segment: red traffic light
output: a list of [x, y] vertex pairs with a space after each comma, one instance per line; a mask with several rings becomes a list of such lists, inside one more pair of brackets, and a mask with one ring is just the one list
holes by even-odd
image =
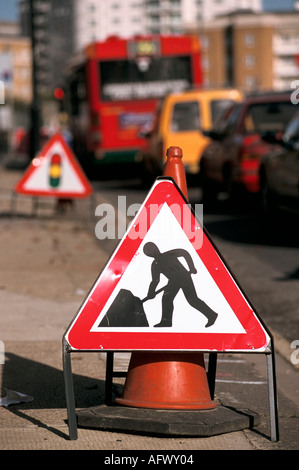
[[57, 87], [56, 89], [55, 87], [54, 93], [54, 97], [58, 100], [62, 100], [64, 97], [64, 91], [61, 87]]

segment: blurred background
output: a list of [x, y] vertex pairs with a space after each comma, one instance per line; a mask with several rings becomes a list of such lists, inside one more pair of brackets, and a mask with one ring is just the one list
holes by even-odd
[[[61, 387], [61, 340], [55, 344], [77, 308], [118, 241], [104, 232], [110, 219], [92, 208], [113, 206], [119, 221], [131, 222], [127, 209], [144, 201], [153, 178], [161, 173], [169, 146], [181, 146], [187, 177], [189, 203], [204, 203], [204, 225], [263, 320], [275, 335], [275, 345], [289, 364], [293, 345], [298, 340], [299, 290], [298, 223], [294, 216], [299, 210], [299, 1], [289, 0], [0, 0], [0, 237], [2, 273], [0, 280], [1, 303], [6, 307], [0, 318], [7, 351], [12, 359], [3, 371], [3, 384], [34, 397], [32, 412], [16, 410], [16, 426], [21, 432], [20, 418], [29, 419], [28, 433], [33, 429], [56, 430], [52, 415], [53, 408], [64, 407], [64, 393]], [[62, 133], [93, 184], [94, 199], [78, 201], [46, 196], [38, 206], [38, 198], [12, 197], [16, 182], [46, 141], [56, 132]], [[246, 444], [268, 434], [262, 389], [259, 385], [252, 391], [247, 382], [262, 376], [260, 366], [253, 372], [241, 362], [238, 366], [228, 362], [222, 372], [220, 396], [230, 406], [240, 403], [261, 413], [261, 426], [252, 440], [246, 435]], [[283, 362], [278, 369], [280, 390], [285, 394], [280, 402], [282, 445], [290, 449], [298, 449], [298, 379]], [[98, 403], [99, 387], [84, 380], [98, 377], [98, 368], [76, 360], [76, 381], [79, 386], [80, 408]], [[63, 179], [64, 169], [45, 159], [51, 174], [41, 185], [50, 184], [56, 170], [57, 186]], [[102, 216], [103, 239], [95, 239], [95, 216]], [[50, 394], [44, 393], [43, 382], [51, 379]], [[10, 439], [13, 426], [11, 413], [6, 428]], [[44, 426], [46, 408], [52, 412]], [[13, 439], [12, 446], [23, 445], [21, 440]], [[125, 207], [121, 207], [119, 196], [125, 197]], [[238, 384], [232, 390], [228, 378]]]
[[95, 41], [103, 41], [114, 35], [124, 39], [143, 34], [188, 34], [198, 36], [201, 46], [202, 85], [206, 87], [221, 87], [226, 86], [240, 88], [245, 92], [269, 90], [290, 90], [291, 83], [299, 77], [299, 2], [290, 0], [125, 0], [0, 0], [0, 80], [4, 84], [5, 96], [0, 107], [0, 151], [5, 154], [18, 146], [25, 133], [31, 130], [31, 146], [24, 148], [33, 157], [40, 145], [38, 134], [46, 137], [62, 124], [68, 122], [67, 111], [63, 105], [67, 64], [81, 53], [88, 44]]

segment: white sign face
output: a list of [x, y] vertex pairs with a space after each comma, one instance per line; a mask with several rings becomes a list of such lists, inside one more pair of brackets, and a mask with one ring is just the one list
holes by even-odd
[[32, 164], [35, 166], [36, 170], [24, 184], [24, 189], [28, 191], [41, 191], [51, 189], [49, 174], [52, 156], [56, 154], [61, 157], [61, 173], [59, 185], [57, 188], [57, 192], [76, 192], [80, 194], [85, 192], [85, 188], [74, 169], [67, 157], [65, 151], [60, 142], [56, 142], [51, 148], [46, 156], [41, 156], [33, 160]]
[[[147, 322], [147, 326], [130, 325], [130, 312], [128, 312], [128, 323], [125, 327], [125, 331], [148, 331], [176, 333], [180, 332], [201, 333], [246, 333], [240, 322], [207, 269], [167, 204], [164, 204], [161, 210], [147, 232], [135, 255], [90, 331], [116, 331], [120, 329], [124, 330], [123, 325], [117, 326], [117, 318], [111, 327], [108, 320], [103, 327], [101, 323], [110, 308], [122, 308], [117, 302], [121, 292], [125, 298], [137, 298], [138, 308], [144, 311]], [[149, 243], [157, 248], [162, 256], [158, 261], [144, 253], [144, 248]], [[159, 275], [159, 281], [155, 287], [155, 291], [163, 290], [153, 298], [142, 302], [147, 296], [153, 279], [153, 268], [156, 279]], [[159, 326], [163, 317], [163, 310], [167, 310], [168, 320]], [[132, 306], [130, 301], [123, 300], [123, 308]], [[151, 267], [156, 263], [156, 269]], [[194, 273], [190, 274], [190, 267]], [[212, 319], [208, 325], [210, 316]]]
[[86, 197], [92, 193], [92, 188], [82, 169], [76, 159], [73, 153], [60, 134], [57, 134], [48, 141], [40, 152], [38, 156], [33, 159], [30, 165], [16, 186], [15, 191], [19, 193], [40, 196], [77, 197]]

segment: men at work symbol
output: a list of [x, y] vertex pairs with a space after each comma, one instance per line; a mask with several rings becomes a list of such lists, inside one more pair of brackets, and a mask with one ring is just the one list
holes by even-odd
[[[197, 272], [190, 254], [185, 249], [174, 249], [161, 253], [156, 245], [152, 242], [147, 242], [142, 249], [145, 255], [153, 259], [151, 266], [151, 272], [152, 278], [148, 290], [148, 294], [143, 300], [136, 296], [129, 290], [122, 287], [103, 318], [98, 326], [101, 327], [150, 327], [149, 323], [142, 304], [154, 298], [162, 291], [162, 316], [161, 321], [154, 327], [172, 327], [172, 322], [174, 306], [174, 300], [181, 288], [188, 303], [207, 318], [206, 328], [212, 326], [216, 321], [218, 314], [211, 309], [205, 302], [198, 298], [191, 275]], [[162, 274], [168, 279], [168, 283], [164, 286], [156, 290]], [[187, 269], [178, 258], [184, 258], [187, 264]]]
[[[174, 249], [161, 253], [156, 245], [152, 241], [144, 244], [143, 251], [145, 255], [153, 258], [151, 269], [152, 279], [148, 291], [147, 300], [152, 299], [157, 295], [156, 288], [159, 283], [161, 274], [162, 274], [168, 279], [168, 283], [163, 289], [164, 291], [162, 299], [162, 316], [161, 321], [154, 327], [171, 327], [174, 307], [174, 300], [180, 289], [182, 289], [186, 299], [190, 305], [204, 315], [208, 320], [205, 327], [209, 327], [213, 325], [217, 318], [218, 314], [211, 309], [205, 302], [198, 298], [191, 275], [197, 272], [190, 254], [185, 249]], [[185, 259], [189, 270], [179, 261], [180, 256]]]

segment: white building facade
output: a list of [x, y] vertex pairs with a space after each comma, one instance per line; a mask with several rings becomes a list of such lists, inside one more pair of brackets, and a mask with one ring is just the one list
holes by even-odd
[[87, 44], [95, 40], [104, 40], [107, 36], [116, 35], [123, 37], [128, 37], [140, 34], [177, 34], [192, 31], [198, 31], [204, 22], [216, 16], [228, 13], [235, 10], [248, 9], [257, 12], [262, 11], [261, 0], [74, 0], [74, 13], [75, 49], [79, 50]]

